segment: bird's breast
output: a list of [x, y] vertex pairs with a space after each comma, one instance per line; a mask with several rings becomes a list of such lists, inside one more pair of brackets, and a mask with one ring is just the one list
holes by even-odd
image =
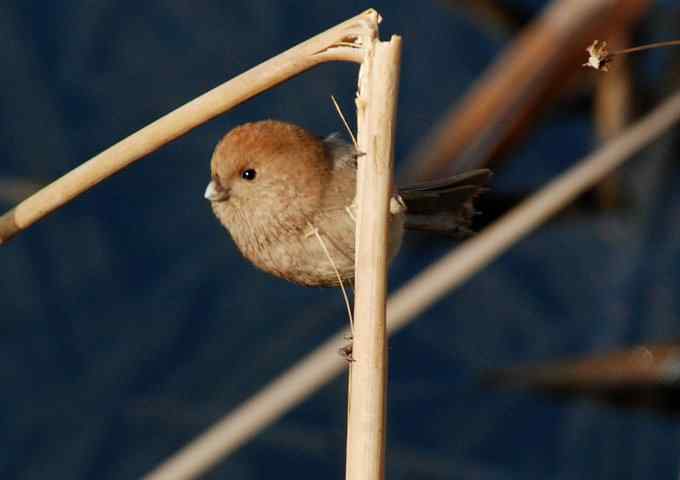
[[[319, 212], [312, 216], [308, 217], [295, 228], [273, 234], [259, 234], [260, 239], [234, 238], [241, 252], [253, 263], [262, 270], [289, 281], [306, 286], [338, 286], [340, 282], [351, 281], [354, 275], [355, 239], [355, 210], [350, 206], [335, 208]], [[390, 215], [389, 254], [390, 259], [394, 257], [400, 248], [403, 233], [404, 217], [403, 212], [399, 211]]]

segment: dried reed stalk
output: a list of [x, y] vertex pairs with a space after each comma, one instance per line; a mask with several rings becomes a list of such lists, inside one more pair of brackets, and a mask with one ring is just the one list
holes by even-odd
[[200, 96], [150, 124], [100, 153], [26, 199], [0, 217], [0, 244], [3, 244], [22, 231], [105, 179], [193, 129], [264, 91], [273, 87], [319, 64], [330, 61], [347, 61], [361, 63], [363, 56], [360, 40], [367, 30], [376, 29], [379, 16], [374, 10], [368, 10], [262, 63]]
[[[623, 132], [615, 139], [581, 161], [478, 235], [474, 237], [419, 274], [390, 297], [387, 306], [387, 329], [390, 334], [401, 329], [440, 298], [479, 271], [581, 194], [586, 191], [642, 148], [654, 140], [680, 119], [680, 93], [676, 93], [652, 112]], [[167, 479], [180, 480], [194, 478], [230, 454], [264, 428], [272, 423], [343, 371], [346, 362], [337, 354], [338, 346], [342, 344], [348, 331], [342, 331], [333, 336], [272, 382], [229, 414], [155, 470], [146, 478], [156, 480]]]
[[365, 58], [359, 73], [359, 94], [356, 99], [358, 132], [357, 138], [359, 150], [366, 154], [359, 159], [357, 182], [357, 222], [355, 270], [355, 300], [352, 361], [350, 365], [348, 409], [346, 480], [381, 480], [384, 476], [385, 440], [385, 412], [387, 381], [386, 313], [388, 252], [388, 221], [393, 184], [393, 155], [401, 46], [401, 37], [392, 37], [391, 42], [381, 42], [374, 36], [371, 45], [365, 44]]

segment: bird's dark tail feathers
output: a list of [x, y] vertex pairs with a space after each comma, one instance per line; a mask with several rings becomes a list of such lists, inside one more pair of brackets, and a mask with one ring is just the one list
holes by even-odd
[[457, 237], [471, 234], [469, 227], [474, 213], [473, 201], [478, 195], [486, 190], [485, 186], [492, 174], [489, 169], [477, 169], [440, 180], [420, 183], [400, 188], [399, 193], [406, 206], [406, 218], [405, 229], [434, 232]]

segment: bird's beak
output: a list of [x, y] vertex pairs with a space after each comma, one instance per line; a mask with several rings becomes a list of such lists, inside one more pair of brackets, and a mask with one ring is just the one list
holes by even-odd
[[216, 202], [225, 201], [229, 199], [229, 190], [225, 189], [220, 186], [213, 180], [208, 185], [206, 189], [203, 197], [212, 202]]

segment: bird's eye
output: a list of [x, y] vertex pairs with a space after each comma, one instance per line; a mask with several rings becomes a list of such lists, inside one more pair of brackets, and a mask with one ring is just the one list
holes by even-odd
[[246, 169], [248, 170], [244, 170], [241, 174], [241, 177], [246, 180], [251, 181], [255, 179], [256, 175], [256, 171], [253, 169]]

